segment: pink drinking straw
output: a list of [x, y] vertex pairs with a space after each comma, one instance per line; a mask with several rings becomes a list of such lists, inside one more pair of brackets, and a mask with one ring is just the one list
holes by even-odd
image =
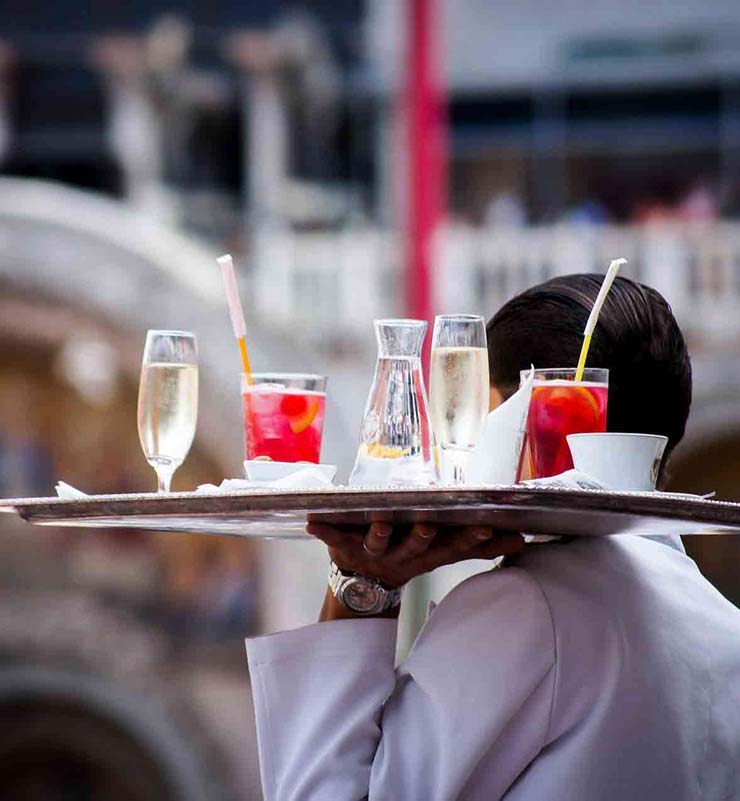
[[243, 310], [239, 296], [233, 260], [230, 254], [226, 254], [216, 259], [221, 268], [234, 335], [238, 342], [247, 383], [251, 386], [251, 368], [246, 343], [246, 327]]

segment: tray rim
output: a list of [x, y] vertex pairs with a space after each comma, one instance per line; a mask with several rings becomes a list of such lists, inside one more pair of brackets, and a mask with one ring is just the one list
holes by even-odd
[[[155, 529], [157, 516], [214, 517], [226, 514], [281, 512], [304, 514], [315, 512], [362, 512], [399, 510], [420, 511], [460, 510], [466, 508], [493, 508], [499, 505], [529, 509], [542, 506], [553, 511], [575, 505], [581, 511], [689, 521], [712, 526], [726, 526], [740, 530], [740, 503], [671, 494], [614, 492], [601, 490], [525, 486], [521, 485], [482, 485], [469, 487], [375, 488], [336, 487], [281, 490], [261, 489], [211, 493], [179, 492], [164, 496], [153, 493], [108, 494], [66, 499], [57, 497], [0, 499], [0, 510], [17, 512], [26, 521], [51, 524], [54, 520], [79, 521], [108, 517], [151, 517]], [[156, 506], [151, 510], [142, 507]]]

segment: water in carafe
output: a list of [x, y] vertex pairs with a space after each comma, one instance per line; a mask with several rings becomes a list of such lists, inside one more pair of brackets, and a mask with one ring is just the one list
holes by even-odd
[[424, 486], [436, 483], [438, 478], [426, 391], [421, 366], [421, 354], [427, 323], [419, 320], [378, 320], [374, 322], [378, 351], [378, 357], [373, 383], [365, 409], [357, 458], [349, 482], [352, 486]]

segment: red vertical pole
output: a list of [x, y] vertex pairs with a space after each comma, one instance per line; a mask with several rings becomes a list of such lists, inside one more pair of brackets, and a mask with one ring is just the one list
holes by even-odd
[[[408, 185], [405, 253], [406, 257], [406, 305], [408, 317], [431, 320], [434, 314], [434, 272], [432, 258], [432, 243], [435, 231], [443, 217], [446, 197], [447, 144], [445, 96], [440, 64], [440, 17], [438, 13], [439, 0], [407, 0], [407, 57], [405, 95], [405, 121], [408, 158]], [[424, 361], [427, 365], [432, 332], [427, 335]]]

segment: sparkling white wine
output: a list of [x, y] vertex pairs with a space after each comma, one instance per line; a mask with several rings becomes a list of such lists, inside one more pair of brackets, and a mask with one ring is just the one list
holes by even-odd
[[198, 405], [198, 368], [197, 364], [161, 363], [153, 362], [142, 365], [138, 404], [138, 428], [141, 445], [148, 462], [152, 465], [169, 465], [176, 467], [183, 461], [191, 446], [195, 434]]
[[481, 437], [489, 405], [489, 378], [487, 352], [486, 348], [470, 347], [437, 347], [432, 350], [431, 361], [430, 406], [433, 428], [437, 443], [443, 447], [469, 450], [474, 448]]

